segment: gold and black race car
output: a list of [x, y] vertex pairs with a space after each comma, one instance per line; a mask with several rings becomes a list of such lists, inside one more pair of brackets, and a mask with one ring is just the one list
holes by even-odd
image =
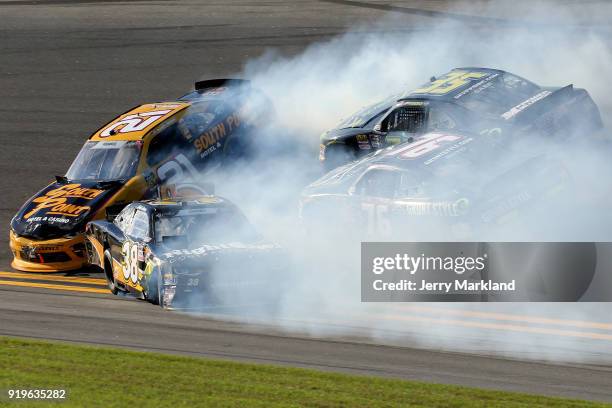
[[272, 299], [277, 292], [272, 288], [280, 282], [279, 275], [283, 270], [281, 250], [278, 246], [263, 239], [237, 207], [225, 199], [215, 196], [204, 196], [198, 198], [157, 201], [134, 202], [126, 206], [113, 220], [101, 220], [90, 222], [86, 228], [86, 245], [89, 262], [103, 269], [111, 293], [127, 292], [165, 308], [190, 307]]
[[325, 168], [329, 170], [379, 149], [408, 141], [428, 132], [445, 131], [455, 132], [460, 131], [492, 137], [549, 135], [559, 139], [570, 136], [586, 137], [602, 128], [602, 122], [598, 108], [586, 90], [575, 88], [571, 85], [560, 87], [542, 87], [526, 79], [505, 71], [487, 68], [468, 67], [454, 69], [443, 75], [431, 78], [430, 82], [417, 89], [395, 94], [382, 101], [366, 107], [345, 119], [335, 128], [324, 133], [321, 137], [319, 158]]
[[232, 79], [217, 79], [197, 82], [194, 91], [174, 101], [140, 105], [119, 116], [96, 131], [87, 141], [65, 175], [61, 176], [27, 201], [12, 219], [10, 226], [10, 245], [14, 258], [12, 265], [16, 269], [33, 272], [48, 272], [78, 269], [86, 264], [85, 247], [83, 233], [87, 222], [118, 213], [127, 204], [136, 200], [158, 197], [160, 189], [167, 185], [174, 185], [179, 195], [183, 191], [207, 192], [201, 176], [223, 164], [247, 157], [252, 148], [254, 131], [273, 110], [266, 96], [251, 87], [248, 81]]

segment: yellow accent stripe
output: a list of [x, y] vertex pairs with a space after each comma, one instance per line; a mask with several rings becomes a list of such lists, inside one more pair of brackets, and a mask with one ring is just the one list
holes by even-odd
[[495, 323], [488, 323], [471, 321], [467, 321], [455, 319], [445, 319], [409, 316], [380, 316], [377, 318], [388, 320], [417, 322], [426, 323], [432, 325], [448, 325], [464, 327], [489, 329], [527, 333], [544, 334], [568, 337], [583, 338], [612, 341], [612, 334], [606, 334], [590, 332], [585, 332], [547, 328]]
[[509, 321], [524, 323], [528, 323], [549, 325], [570, 326], [584, 328], [607, 330], [612, 330], [612, 324], [608, 323], [589, 321], [568, 320], [562, 319], [524, 315], [493, 312], [485, 312], [465, 310], [458, 310], [440, 307], [416, 306], [400, 306], [394, 309], [403, 312], [422, 312], [441, 315], [445, 314], [450, 315], [494, 320]]
[[45, 281], [58, 281], [74, 283], [84, 283], [94, 285], [99, 285], [104, 286], [107, 284], [105, 279], [96, 278], [76, 277], [65, 276], [51, 275], [38, 274], [34, 275], [26, 273], [4, 272], [0, 272], [0, 277], [22, 279], [27, 279]]
[[111, 292], [107, 289], [90, 288], [84, 287], [63, 285], [26, 282], [0, 280], [0, 285], [31, 287], [60, 290], [73, 291], [80, 292], [97, 293], [108, 294]]

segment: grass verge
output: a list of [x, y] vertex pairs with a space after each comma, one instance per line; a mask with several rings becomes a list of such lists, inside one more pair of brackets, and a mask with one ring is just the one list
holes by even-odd
[[[472, 388], [324, 372], [314, 370], [250, 364], [116, 349], [0, 337], [0, 388], [4, 394], [0, 398], [0, 406], [115, 407], [131, 406], [150, 407], [264, 407], [287, 406], [342, 407], [383, 407], [400, 406], [423, 407], [593, 407], [605, 405], [582, 401], [477, 389]], [[63, 401], [32, 401], [8, 402], [7, 389], [67, 389], [67, 398]]]

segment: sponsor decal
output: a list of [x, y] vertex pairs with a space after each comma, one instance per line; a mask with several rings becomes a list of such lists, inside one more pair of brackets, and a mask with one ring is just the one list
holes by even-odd
[[138, 251], [137, 256], [138, 262], [144, 262], [145, 260], [145, 248], [142, 244], [138, 244]]
[[508, 120], [515, 116], [519, 113], [531, 106], [537, 102], [553, 93], [549, 91], [543, 91], [522, 102], [501, 115], [504, 119]]
[[55, 223], [60, 223], [65, 224], [69, 223], [69, 219], [65, 218], [57, 217], [41, 216], [37, 216], [35, 217], [31, 217], [27, 219], [27, 222], [32, 223], [44, 222]]
[[202, 134], [195, 140], [194, 145], [197, 151], [200, 155], [202, 157], [210, 153], [208, 150], [219, 143], [220, 145], [220, 140], [226, 137], [227, 133], [225, 124], [221, 122]]
[[113, 149], [118, 149], [125, 145], [128, 142], [124, 141], [103, 141], [105, 142], [100, 142], [93, 145], [92, 149], [98, 150]]
[[502, 201], [494, 207], [484, 212], [481, 217], [484, 222], [490, 222], [500, 218], [506, 214], [514, 210], [523, 205], [532, 199], [531, 194], [527, 191], [523, 191], [515, 195], [507, 198]]
[[31, 251], [43, 253], [48, 252], [56, 252], [58, 251], [62, 248], [58, 246], [26, 246], [22, 248], [25, 251]]
[[203, 245], [197, 248], [191, 249], [177, 249], [162, 254], [163, 258], [171, 263], [178, 259], [189, 257], [205, 256], [211, 253], [230, 250], [270, 250], [280, 248], [275, 244], [245, 244], [237, 242], [236, 243], [232, 243], [213, 245]]
[[377, 135], [371, 135], [371, 137], [370, 138], [372, 147], [377, 149], [381, 147], [380, 137]]
[[492, 85], [491, 81], [499, 76], [499, 74], [495, 74], [491, 75], [483, 80], [478, 82], [471, 86], [454, 96], [454, 99], [459, 99], [469, 93], [473, 92], [478, 93]]
[[401, 202], [397, 204], [404, 209], [408, 215], [415, 216], [435, 215], [436, 216], [459, 216], [465, 213], [469, 205], [469, 201], [464, 198], [453, 202]]
[[[44, 196], [34, 198], [32, 202], [38, 204], [34, 208], [24, 215], [23, 219], [27, 220], [42, 210], [46, 210], [46, 214], [51, 215], [58, 215], [72, 217], [77, 217], [90, 210], [89, 206], [76, 205], [68, 202], [69, 198], [83, 199], [89, 201], [97, 197], [104, 192], [104, 190], [85, 188], [81, 187], [81, 184], [68, 184], [46, 192]], [[47, 221], [53, 217], [45, 217]]]
[[230, 133], [241, 126], [241, 112], [235, 112], [227, 117], [221, 122], [211, 128], [195, 139], [193, 144], [198, 153], [202, 158], [207, 156], [221, 146], [221, 141]]
[[371, 149], [369, 142], [365, 141], [367, 142], [358, 142], [358, 146], [360, 150], [367, 150]]
[[425, 161], [423, 164], [428, 165], [432, 163], [441, 158], [446, 158], [450, 157], [455, 154], [464, 150], [464, 146], [473, 141], [473, 138], [468, 138], [462, 140], [440, 152], [431, 158]]

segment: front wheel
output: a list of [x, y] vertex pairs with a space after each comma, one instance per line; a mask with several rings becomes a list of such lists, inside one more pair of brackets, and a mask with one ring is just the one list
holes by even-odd
[[107, 281], [107, 285], [112, 294], [115, 295], [120, 291], [115, 281], [114, 274], [112, 257], [110, 252], [107, 248], [104, 253], [104, 273]]
[[147, 290], [145, 296], [148, 301], [155, 305], [159, 305], [163, 308], [165, 307], [164, 298], [164, 287], [162, 279], [161, 272], [159, 268], [155, 268], [151, 275], [149, 282], [147, 284]]
[[335, 168], [348, 163], [356, 159], [356, 155], [354, 151], [351, 147], [344, 144], [331, 144], [326, 147], [325, 158], [324, 163], [323, 161], [325, 171], [329, 171]]

